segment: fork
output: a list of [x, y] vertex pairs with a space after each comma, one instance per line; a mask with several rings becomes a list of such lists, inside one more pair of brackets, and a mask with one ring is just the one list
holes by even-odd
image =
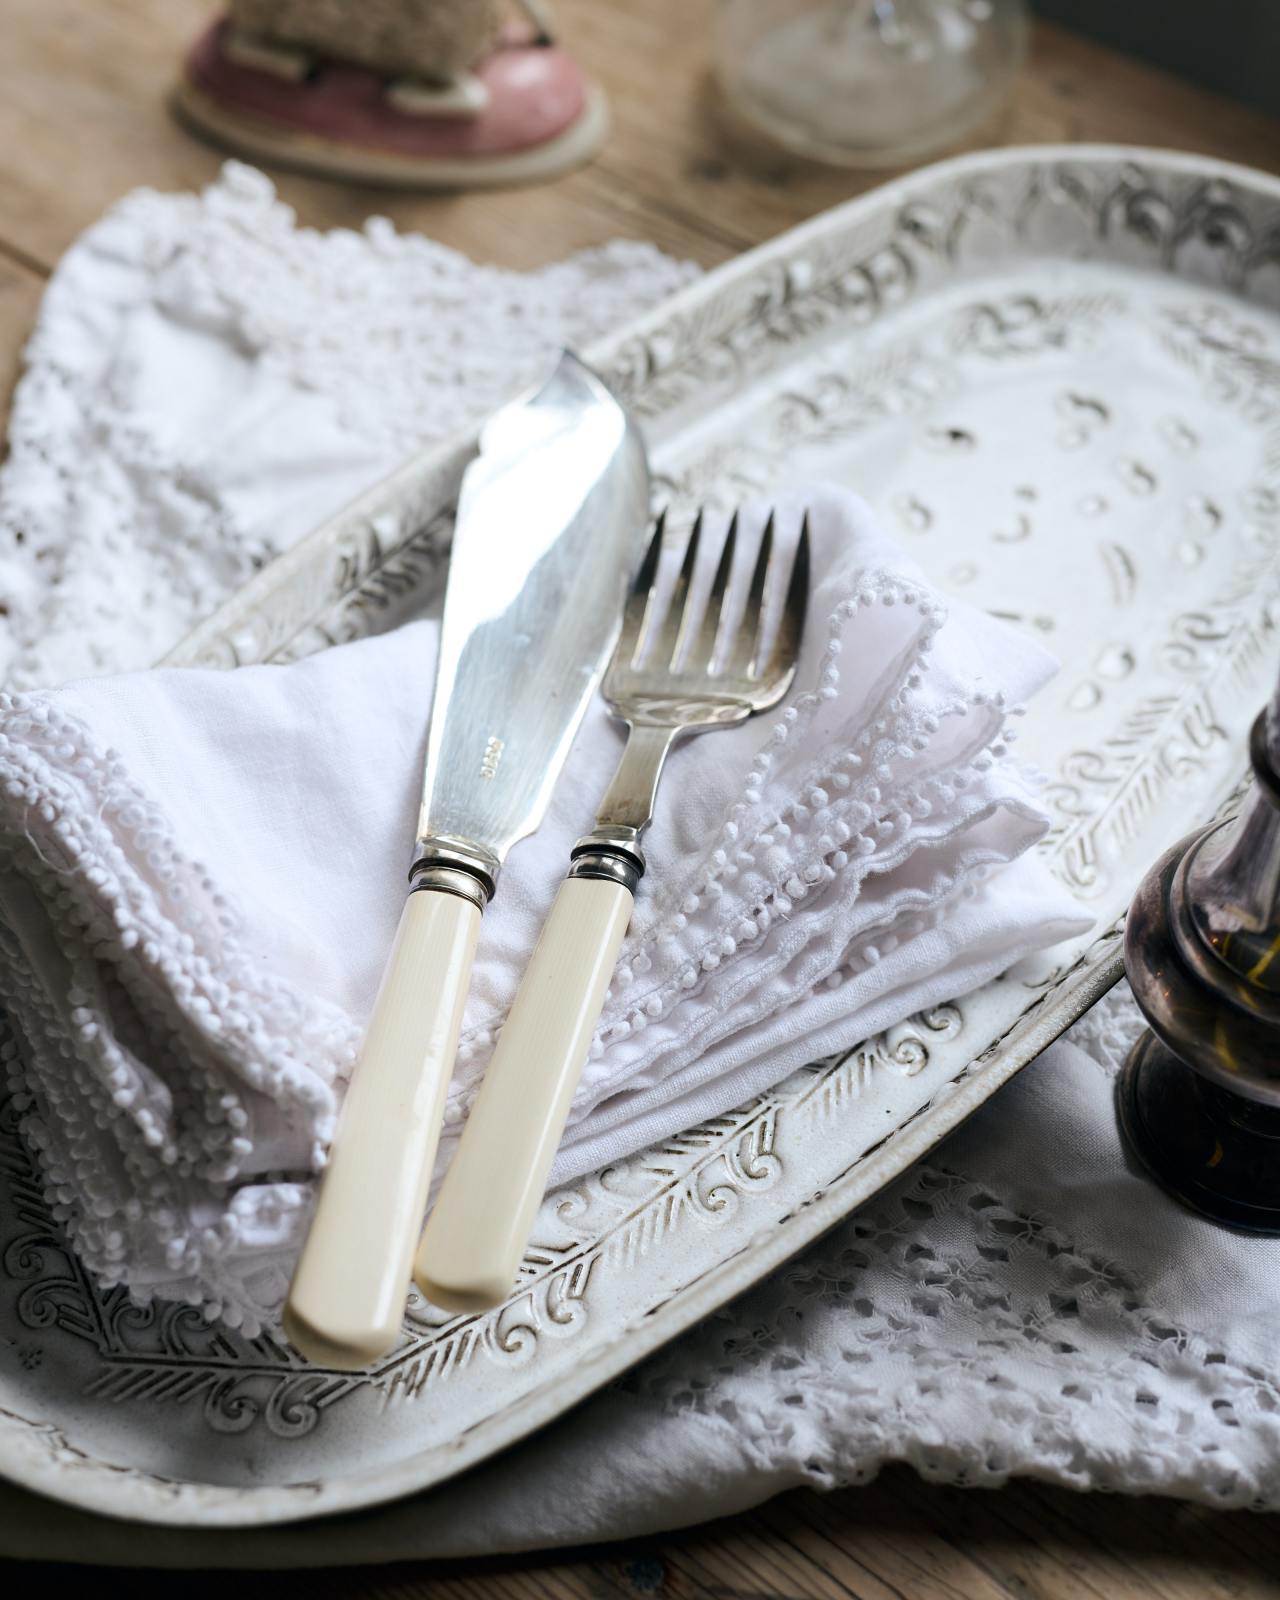
[[[766, 601], [774, 561], [774, 514], [766, 522], [741, 618], [733, 628], [728, 605], [738, 528], [736, 511], [728, 524], [706, 605], [696, 609], [691, 598], [704, 524], [701, 510], [694, 521], [671, 599], [662, 611], [656, 581], [666, 538], [666, 513], [660, 516], [625, 608], [621, 631], [603, 687], [606, 703], [630, 728], [623, 756], [601, 804], [593, 831], [573, 847], [569, 869], [532, 956], [421, 1240], [414, 1276], [429, 1301], [447, 1311], [474, 1312], [500, 1304], [512, 1290], [627, 927], [645, 862], [639, 841], [652, 818], [659, 781], [671, 746], [682, 736], [732, 726], [778, 703], [793, 682], [809, 589], [809, 532], [806, 514], [790, 570], [780, 621], [771, 641], [764, 633]], [[722, 631], [727, 635], [723, 653], [716, 649]]]

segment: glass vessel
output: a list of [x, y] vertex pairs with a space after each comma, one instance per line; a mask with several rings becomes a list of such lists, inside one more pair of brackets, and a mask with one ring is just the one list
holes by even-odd
[[1125, 931], [1125, 962], [1133, 993], [1149, 1025], [1132, 1050], [1117, 1084], [1117, 1107], [1125, 1140], [1161, 1184], [1184, 1203], [1229, 1227], [1280, 1236], [1280, 688], [1272, 705], [1255, 723], [1249, 743], [1254, 782], [1239, 816], [1171, 849], [1145, 878], [1129, 911]]
[[953, 143], [992, 114], [1004, 100], [1025, 54], [1028, 26], [1025, 0], [721, 0], [716, 19], [715, 73], [722, 92], [737, 115], [784, 146], [804, 156], [850, 166], [892, 166], [921, 158]]

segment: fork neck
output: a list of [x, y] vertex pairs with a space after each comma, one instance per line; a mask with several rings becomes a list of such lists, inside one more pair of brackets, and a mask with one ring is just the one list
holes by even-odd
[[646, 866], [640, 843], [641, 836], [652, 819], [658, 785], [668, 753], [682, 728], [631, 723], [623, 755], [598, 810], [595, 828], [574, 847], [571, 876], [607, 877], [624, 884], [633, 891]]

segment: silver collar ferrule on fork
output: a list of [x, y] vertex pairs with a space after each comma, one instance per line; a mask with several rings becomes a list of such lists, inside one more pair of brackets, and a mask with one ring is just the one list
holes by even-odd
[[594, 829], [573, 847], [568, 877], [604, 879], [620, 884], [633, 895], [647, 864], [639, 840], [652, 819], [658, 786], [667, 756], [680, 731], [678, 727], [650, 725], [637, 720], [630, 726], [624, 754], [602, 802]]

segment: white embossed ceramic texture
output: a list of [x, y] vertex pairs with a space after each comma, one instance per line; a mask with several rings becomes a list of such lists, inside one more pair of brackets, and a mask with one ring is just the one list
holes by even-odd
[[[1054, 828], [1042, 848], [1096, 919], [1080, 942], [834, 1060], [813, 1064], [738, 1111], [547, 1197], [516, 1295], [493, 1314], [444, 1317], [413, 1301], [398, 1350], [355, 1376], [314, 1369], [268, 1340], [247, 1341], [169, 1303], [141, 1309], [90, 1284], [50, 1223], [10, 1113], [0, 1125], [0, 1472], [84, 1506], [167, 1522], [258, 1524], [366, 1504], [438, 1481], [524, 1435], [777, 1265], [926, 1152], [1103, 992], [1119, 973], [1118, 919], [1143, 869], [1167, 843], [1211, 815], [1239, 785], [1247, 725], [1275, 676], [1280, 569], [1280, 181], [1191, 157], [1096, 146], [966, 156], [883, 188], [718, 271], [591, 355], [644, 422], [663, 498], [725, 502], [819, 475], [858, 487], [939, 584], [1036, 633], [1065, 664], [1026, 719], [1023, 750], [1045, 770]], [[271, 566], [172, 655], [172, 662], [224, 665], [290, 657], [390, 626], [438, 595], [455, 490], [471, 445], [466, 439], [414, 461]]]

